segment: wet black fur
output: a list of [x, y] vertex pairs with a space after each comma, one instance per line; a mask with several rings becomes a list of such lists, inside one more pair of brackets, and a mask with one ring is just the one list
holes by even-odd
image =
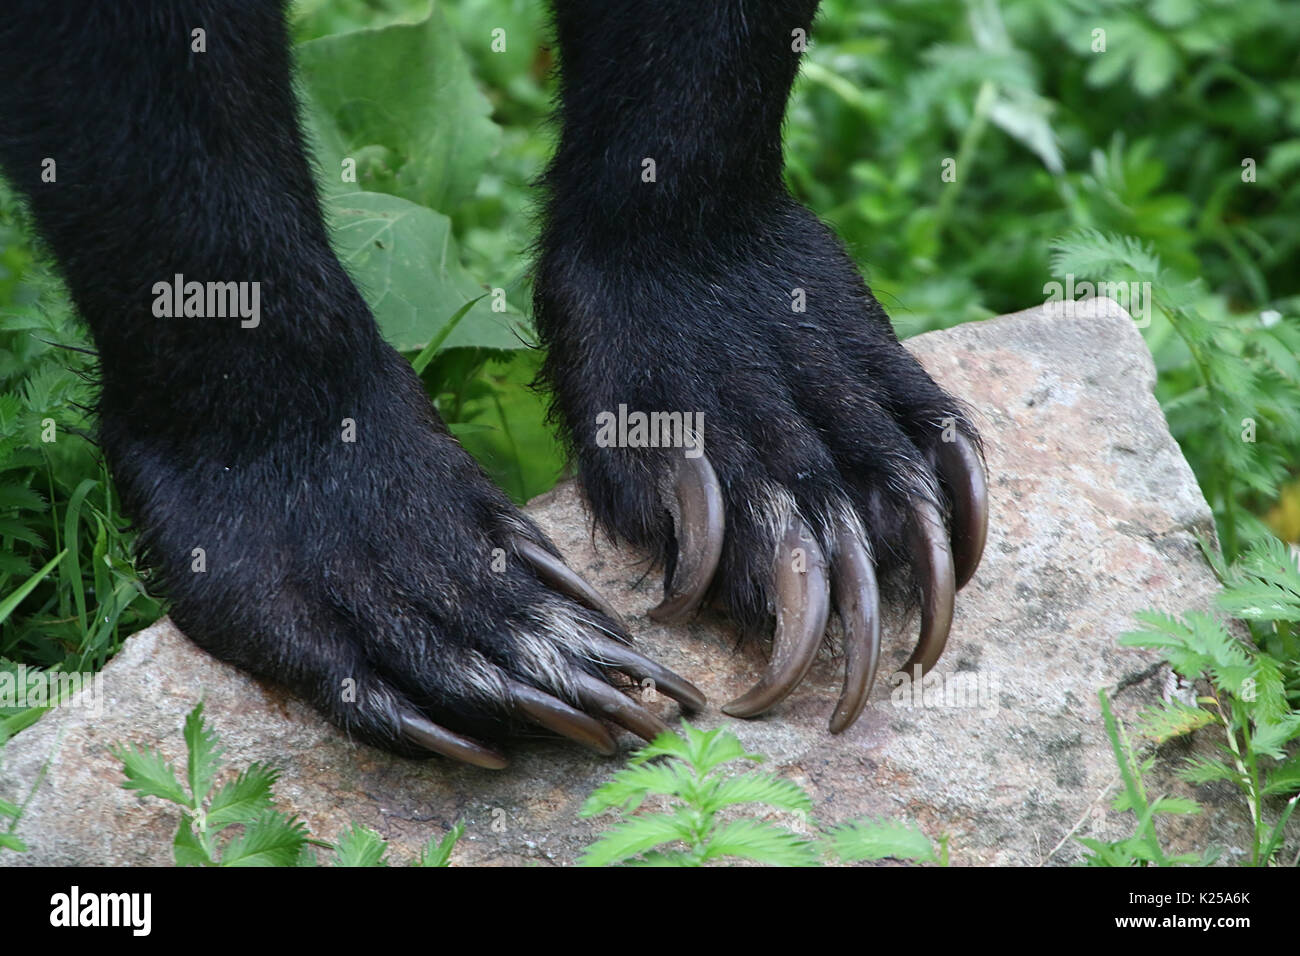
[[[818, 0], [660, 0], [651, 19], [636, 0], [560, 0], [555, 14], [561, 57], [562, 140], [546, 176], [547, 214], [535, 284], [535, 316], [548, 356], [544, 372], [594, 514], [611, 536], [650, 550], [671, 577], [676, 555], [673, 523], [659, 496], [676, 450], [599, 448], [595, 443], [597, 414], [625, 403], [631, 410], [704, 412], [704, 448], [723, 486], [728, 533], [713, 593], [749, 631], [770, 628], [772, 571], [778, 532], [762, 519], [772, 488], [787, 490], [829, 554], [828, 521], [847, 502], [861, 518], [878, 563], [888, 573], [902, 564], [902, 526], [911, 500], [937, 497], [933, 454], [946, 423], [976, 435], [960, 404], [941, 390], [899, 344], [890, 323], [836, 237], [788, 193], [782, 177], [781, 123], [798, 63], [794, 31], [809, 31]], [[641, 176], [645, 157], [654, 159], [657, 182], [646, 183]], [[806, 312], [791, 309], [795, 288], [806, 293]]]
[[[51, 3], [20, 0], [0, 14], [0, 167], [26, 198], [101, 355], [100, 440], [126, 508], [141, 528], [142, 555], [184, 632], [215, 655], [292, 688], [357, 737], [404, 753], [395, 715], [406, 706], [456, 729], [496, 738], [514, 725], [479, 666], [561, 692], [515, 635], [542, 632], [565, 669], [596, 669], [537, 622], [545, 618], [608, 630], [613, 624], [555, 594], [516, 561], [494, 574], [491, 555], [520, 534], [544, 540], [444, 430], [408, 364], [382, 341], [369, 310], [329, 247], [296, 116], [287, 30], [281, 0], [125, 0]], [[881, 557], [894, 546], [907, 496], [922, 493], [937, 421], [956, 408], [905, 353], [839, 242], [783, 189], [779, 127], [797, 62], [789, 32], [812, 21], [815, 0], [556, 0], [563, 79], [563, 142], [547, 177], [547, 217], [537, 275], [537, 322], [550, 352], [546, 371], [598, 520], [672, 566], [672, 523], [660, 499], [664, 456], [593, 448], [594, 414], [618, 407], [705, 412], [706, 450], [726, 488], [729, 534], [717, 590], [744, 623], [759, 624], [768, 613], [772, 543], [752, 515], [768, 482], [787, 489], [814, 524], [844, 499], [857, 507]], [[236, 320], [154, 318], [152, 285], [179, 272], [188, 279], [261, 282], [261, 326], [243, 330]], [[808, 313], [790, 313], [790, 289], [807, 289]], [[641, 183], [641, 158], [657, 160], [658, 184]], [[192, 28], [207, 30], [207, 53], [190, 53]], [[43, 158], [57, 160], [57, 185], [40, 181]], [[193, 548], [206, 550], [206, 572], [191, 571]], [[346, 418], [355, 420], [356, 443], [340, 440]], [[342, 699], [346, 678], [356, 680], [357, 702]]]

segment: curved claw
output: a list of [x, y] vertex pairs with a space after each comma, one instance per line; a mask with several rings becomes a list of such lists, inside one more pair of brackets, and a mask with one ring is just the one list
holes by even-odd
[[542, 726], [598, 753], [608, 756], [617, 752], [616, 741], [599, 722], [546, 693], [516, 681], [509, 681], [508, 686], [517, 711]]
[[705, 695], [691, 683], [665, 667], [624, 645], [599, 635], [587, 639], [600, 655], [600, 663], [622, 671], [639, 682], [649, 679], [654, 682], [656, 690], [674, 699], [687, 711], [699, 711], [707, 705]]
[[534, 542], [519, 537], [514, 543], [516, 552], [532, 569], [543, 582], [576, 601], [602, 613], [620, 625], [624, 624], [620, 615], [594, 587], [559, 559]]
[[724, 533], [724, 508], [721, 490], [716, 475], [706, 456], [702, 454], [695, 458], [680, 457], [673, 484], [676, 501], [676, 533], [679, 551], [670, 590], [659, 605], [648, 612], [651, 619], [658, 622], [677, 623], [696, 609], [709, 586], [721, 555]]
[[927, 500], [915, 504], [908, 527], [908, 538], [913, 560], [922, 589], [922, 609], [920, 635], [917, 647], [902, 669], [909, 674], [919, 665], [922, 675], [931, 668], [943, 652], [952, 622], [955, 599], [955, 580], [953, 560], [942, 519], [935, 505]]
[[497, 770], [505, 768], [508, 763], [504, 756], [469, 739], [446, 729], [419, 715], [404, 712], [399, 715], [399, 725], [402, 733], [409, 741], [438, 754], [481, 768]]
[[[824, 555], [804, 522], [796, 518], [787, 526], [775, 566], [778, 613], [771, 660], [767, 671], [757, 684], [746, 693], [722, 707], [723, 712], [736, 717], [752, 717], [765, 711], [787, 696], [803, 678], [811, 666], [824, 635], [829, 614], [829, 592]], [[805, 557], [804, 568], [799, 570], [792, 558], [796, 549], [802, 549]]]
[[973, 443], [967, 436], [958, 433], [954, 441], [938, 443], [938, 471], [951, 496], [952, 504], [952, 550], [956, 579], [956, 589], [960, 590], [970, 580], [979, 564], [986, 543], [989, 512], [986, 474], [980, 456]]
[[585, 674], [581, 674], [576, 677], [578, 699], [584, 707], [602, 716], [648, 741], [652, 741], [659, 734], [670, 731], [668, 725], [633, 701], [624, 694], [600, 680]]
[[875, 678], [881, 651], [881, 636], [878, 589], [873, 564], [857, 534], [841, 521], [837, 529], [836, 557], [832, 575], [832, 598], [843, 624], [846, 659], [846, 668], [843, 689], [830, 721], [829, 727], [831, 734], [838, 734], [849, 728], [859, 717], [867, 701]]

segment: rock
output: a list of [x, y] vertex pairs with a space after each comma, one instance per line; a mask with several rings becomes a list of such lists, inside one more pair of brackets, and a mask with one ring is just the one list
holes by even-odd
[[[951, 695], [945, 706], [912, 706], [890, 687], [887, 666], [899, 667], [915, 641], [915, 621], [889, 623], [880, 678], [865, 716], [848, 733], [832, 738], [825, 729], [841, 681], [841, 664], [826, 652], [797, 692], [762, 720], [730, 723], [749, 749], [769, 757], [767, 766], [810, 790], [820, 822], [835, 823], [864, 815], [916, 818], [930, 835], [949, 834], [954, 862], [965, 864], [1061, 864], [1080, 856], [1071, 834], [1116, 838], [1131, 832], [1131, 816], [1107, 812], [1118, 777], [1099, 714], [1098, 688], [1108, 687], [1125, 718], [1158, 696], [1164, 675], [1152, 653], [1115, 645], [1136, 611], [1151, 607], [1178, 613], [1207, 605], [1216, 586], [1192, 533], [1214, 534], [1210, 513], [1150, 391], [1155, 378], [1151, 356], [1125, 312], [1103, 299], [1096, 308], [1060, 318], [1034, 310], [916, 338], [907, 344], [938, 380], [978, 410], [990, 467], [991, 529], [984, 563], [958, 600], [952, 638], [938, 671]], [[452, 859], [455, 864], [572, 863], [602, 825], [576, 817], [583, 799], [620, 765], [555, 741], [513, 747], [511, 768], [497, 774], [433, 761], [405, 761], [350, 742], [299, 701], [206, 656], [165, 620], [131, 638], [105, 670], [102, 713], [64, 705], [8, 743], [0, 796], [20, 802], [37, 786], [17, 830], [31, 851], [2, 857], [17, 864], [170, 864], [175, 809], [119, 788], [121, 768], [106, 748], [118, 740], [153, 746], [183, 766], [182, 721], [201, 696], [226, 748], [227, 768], [264, 760], [283, 769], [276, 797], [319, 837], [333, 840], [352, 820], [374, 828], [391, 841], [391, 860], [407, 862], [428, 838], [463, 820], [467, 830]], [[716, 707], [748, 687], [764, 668], [765, 648], [740, 648], [726, 622], [706, 613], [684, 628], [653, 625], [644, 612], [659, 600], [659, 575], [646, 575], [638, 557], [596, 541], [572, 484], [534, 500], [528, 510], [576, 567], [625, 614], [642, 649], [699, 683], [712, 705], [697, 721], [707, 728], [724, 722]], [[1248, 821], [1234, 797], [1199, 794], [1208, 811], [1161, 827], [1171, 847], [1245, 846]], [[1166, 773], [1159, 792], [1180, 791]]]

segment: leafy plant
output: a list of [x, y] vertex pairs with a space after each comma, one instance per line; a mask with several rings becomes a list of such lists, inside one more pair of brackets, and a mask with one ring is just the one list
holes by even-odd
[[[947, 864], [947, 838], [938, 851], [915, 825], [894, 821], [861, 820], [809, 837], [755, 816], [728, 818], [728, 809], [742, 806], [791, 813], [811, 824], [812, 799], [798, 785], [770, 773], [755, 771], [734, 773], [726, 766], [737, 761], [762, 762], [762, 757], [746, 752], [738, 738], [724, 727], [705, 732], [683, 722], [684, 738], [667, 732], [631, 756], [627, 766], [589, 796], [579, 814], [588, 818], [613, 809], [623, 819], [606, 830], [587, 850], [579, 863], [587, 867], [620, 864], [694, 867], [725, 859], [793, 866], [819, 865], [828, 853], [845, 862], [890, 858]], [[665, 808], [638, 812], [648, 799], [656, 799]]]
[[1121, 636], [1121, 644], [1159, 649], [1174, 671], [1188, 680], [1209, 682], [1209, 693], [1198, 698], [1195, 708], [1173, 699], [1147, 710], [1138, 732], [1156, 744], [1214, 725], [1222, 734], [1216, 745], [1219, 757], [1188, 757], [1179, 773], [1192, 785], [1220, 781], [1232, 784], [1242, 795], [1253, 823], [1250, 863], [1263, 866], [1276, 861], [1300, 795], [1300, 706], [1300, 663], [1293, 626], [1300, 618], [1300, 569], [1292, 552], [1277, 539], [1266, 538], [1254, 544], [1235, 564], [1227, 566], [1210, 552], [1223, 587], [1216, 600], [1220, 609], [1249, 623], [1249, 640], [1234, 635], [1221, 617], [1193, 611], [1180, 618], [1148, 611], [1137, 616], [1145, 628]]
[[[130, 556], [131, 533], [125, 528], [104, 466], [88, 436], [92, 426], [85, 410], [91, 401], [93, 368], [84, 348], [85, 340], [60, 293], [43, 269], [27, 262], [15, 296], [38, 297], [45, 305], [28, 302], [0, 315], [0, 549], [0, 595], [5, 597], [6, 614], [0, 615], [0, 668], [10, 659], [46, 668], [80, 671], [100, 668], [129, 634], [155, 619], [161, 613], [135, 573]], [[0, 221], [7, 202], [0, 194]]]
[[[329, 850], [331, 864], [338, 866], [386, 866], [387, 843], [377, 832], [354, 823], [333, 844], [312, 838], [301, 821], [275, 808], [271, 792], [279, 771], [257, 762], [218, 786], [222, 751], [217, 734], [206, 725], [201, 702], [188, 715], [183, 728], [188, 756], [182, 783], [175, 770], [157, 750], [125, 744], [114, 745], [111, 752], [122, 762], [126, 780], [121, 786], [180, 806], [181, 818], [172, 846], [177, 865], [256, 866], [314, 865], [317, 861], [313, 846]], [[457, 824], [440, 841], [432, 837], [415, 862], [420, 866], [445, 866], [463, 828]]]
[[1162, 867], [1191, 864], [1209, 865], [1216, 854], [1210, 850], [1203, 858], [1193, 854], [1168, 855], [1163, 848], [1155, 827], [1156, 818], [1161, 815], [1198, 813], [1202, 810], [1195, 801], [1181, 797], [1166, 795], [1150, 800], [1146, 791], [1145, 775], [1155, 763], [1155, 757], [1140, 758], [1134, 750], [1122, 726], [1113, 713], [1105, 690], [1100, 690], [1099, 695], [1105, 728], [1119, 767], [1123, 788], [1113, 801], [1112, 809], [1118, 812], [1131, 812], [1137, 820], [1133, 835], [1122, 840], [1109, 842], [1083, 837], [1075, 838], [1092, 852], [1085, 856], [1085, 863], [1094, 866], [1126, 866], [1154, 864]]

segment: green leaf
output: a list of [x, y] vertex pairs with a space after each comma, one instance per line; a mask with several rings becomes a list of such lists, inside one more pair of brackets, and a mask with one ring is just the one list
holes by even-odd
[[703, 860], [731, 857], [785, 866], [815, 866], [820, 862], [815, 844], [786, 829], [759, 820], [736, 820], [722, 827], [706, 844]]
[[658, 813], [640, 815], [618, 824], [606, 831], [584, 853], [579, 862], [580, 866], [589, 867], [606, 866], [621, 862], [664, 844], [680, 841], [693, 844], [694, 836], [689, 825], [677, 815]]
[[13, 611], [60, 562], [68, 550], [63, 549], [38, 571], [26, 580], [23, 584], [0, 601], [0, 623], [4, 622]]
[[220, 764], [221, 748], [216, 733], [206, 726], [203, 716], [203, 705], [201, 701], [187, 716], [184, 726], [184, 735], [188, 752], [188, 781], [193, 797], [195, 808], [201, 806], [207, 797]]
[[1211, 758], [1198, 755], [1187, 758], [1178, 775], [1188, 782], [1197, 785], [1219, 781], [1231, 782], [1240, 786], [1244, 781], [1242, 774], [1233, 767], [1221, 761]]
[[578, 814], [583, 817], [589, 817], [615, 807], [631, 812], [638, 808], [649, 794], [674, 795], [680, 793], [691, 781], [691, 773], [680, 761], [635, 764], [620, 770], [607, 782], [599, 787], [587, 798]]
[[1078, 229], [1052, 241], [1052, 267], [1054, 274], [1061, 275], [1072, 273], [1078, 276], [1096, 279], [1114, 278], [1116, 274], [1132, 272], [1143, 278], [1154, 279], [1161, 273], [1160, 261], [1149, 246], [1136, 237], [1106, 234], [1094, 229]]
[[[635, 752], [629, 758], [629, 763], [638, 764], [662, 757], [677, 758], [689, 764], [692, 750], [682, 737], [670, 731], [664, 731], [651, 742]], [[688, 721], [683, 720], [682, 725], [685, 732], [690, 733], [692, 728]]]
[[845, 862], [869, 861], [890, 858], [932, 863], [940, 863], [940, 857], [930, 840], [915, 823], [891, 819], [872, 820], [867, 819], [848, 823], [836, 828], [829, 834], [832, 850], [838, 858]]
[[274, 810], [264, 813], [245, 829], [244, 833], [230, 842], [222, 854], [220, 866], [289, 866], [294, 864], [306, 842], [307, 832], [301, 821]]
[[1281, 761], [1286, 756], [1283, 749], [1286, 744], [1300, 736], [1300, 713], [1292, 713], [1277, 721], [1257, 721], [1251, 738], [1251, 746], [1254, 751]]
[[1134, 728], [1134, 733], [1158, 743], [1163, 743], [1171, 739], [1189, 734], [1216, 721], [1215, 715], [1204, 708], [1191, 707], [1176, 700], [1158, 702], [1142, 712]]
[[1133, 80], [1135, 89], [1143, 96], [1152, 97], [1168, 87], [1174, 78], [1178, 67], [1178, 58], [1175, 48], [1161, 33], [1153, 31], [1145, 31], [1141, 47], [1134, 59]]
[[483, 289], [461, 266], [449, 221], [446, 216], [401, 198], [374, 192], [357, 192], [331, 198], [326, 203], [335, 250], [367, 300], [387, 341], [401, 352], [420, 351], [450, 326], [441, 348], [472, 347], [506, 350], [521, 349], [528, 338], [522, 318], [515, 312], [493, 313]]
[[441, 350], [446, 340], [470, 310], [483, 296], [468, 301], [453, 313], [448, 321], [411, 362], [412, 367], [417, 375], [422, 375], [432, 358]]
[[432, 835], [417, 858], [416, 865], [422, 867], [444, 867], [449, 866], [451, 853], [454, 847], [464, 832], [464, 827], [463, 823], [457, 823], [439, 840], [436, 835]]
[[1196, 814], [1201, 812], [1202, 808], [1196, 801], [1189, 798], [1176, 796], [1162, 796], [1152, 803], [1151, 812], [1155, 814]]
[[177, 866], [199, 866], [212, 865], [213, 860], [193, 829], [193, 817], [188, 813], [184, 813], [173, 841], [173, 856]]
[[278, 778], [278, 771], [261, 763], [254, 763], [232, 780], [221, 786], [212, 797], [206, 816], [209, 831], [215, 832], [229, 825], [250, 822], [266, 811], [273, 808], [271, 789]]
[[22, 840], [12, 833], [0, 832], [0, 849], [6, 849], [18, 852], [26, 852], [28, 847]]
[[385, 865], [384, 858], [388, 848], [385, 840], [374, 830], [360, 825], [354, 822], [334, 845], [334, 865], [341, 867], [376, 867]]
[[721, 765], [730, 761], [740, 759], [758, 762], [763, 759], [757, 755], [747, 753], [737, 736], [725, 728], [719, 728], [706, 732], [697, 729], [687, 722], [682, 722], [687, 742], [687, 759], [697, 774], [704, 775]]
[[123, 789], [136, 790], [143, 795], [157, 797], [192, 809], [194, 805], [182, 788], [176, 777], [175, 772], [158, 751], [152, 748], [141, 748], [134, 745], [120, 745], [110, 749], [114, 756], [122, 762], [126, 781], [120, 785]]
[[341, 178], [343, 158], [357, 159], [357, 185], [352, 187], [399, 196], [430, 208], [450, 212], [462, 201], [472, 196], [488, 157], [499, 147], [500, 129], [490, 120], [491, 105], [478, 89], [458, 43], [439, 10], [435, 7], [419, 22], [328, 36], [299, 45], [295, 54], [320, 140], [317, 150], [329, 191], [350, 188]]
[[1266, 783], [1262, 790], [1262, 794], [1269, 795], [1288, 794], [1300, 790], [1300, 753], [1267, 772]]
[[748, 803], [755, 803], [786, 810], [811, 814], [813, 808], [810, 796], [799, 785], [769, 773], [755, 771], [718, 782], [714, 788], [704, 796], [701, 807], [709, 813], [728, 805]]
[[46, 501], [39, 493], [24, 485], [8, 484], [0, 484], [0, 510], [25, 510], [39, 512], [44, 512], [49, 509]]

